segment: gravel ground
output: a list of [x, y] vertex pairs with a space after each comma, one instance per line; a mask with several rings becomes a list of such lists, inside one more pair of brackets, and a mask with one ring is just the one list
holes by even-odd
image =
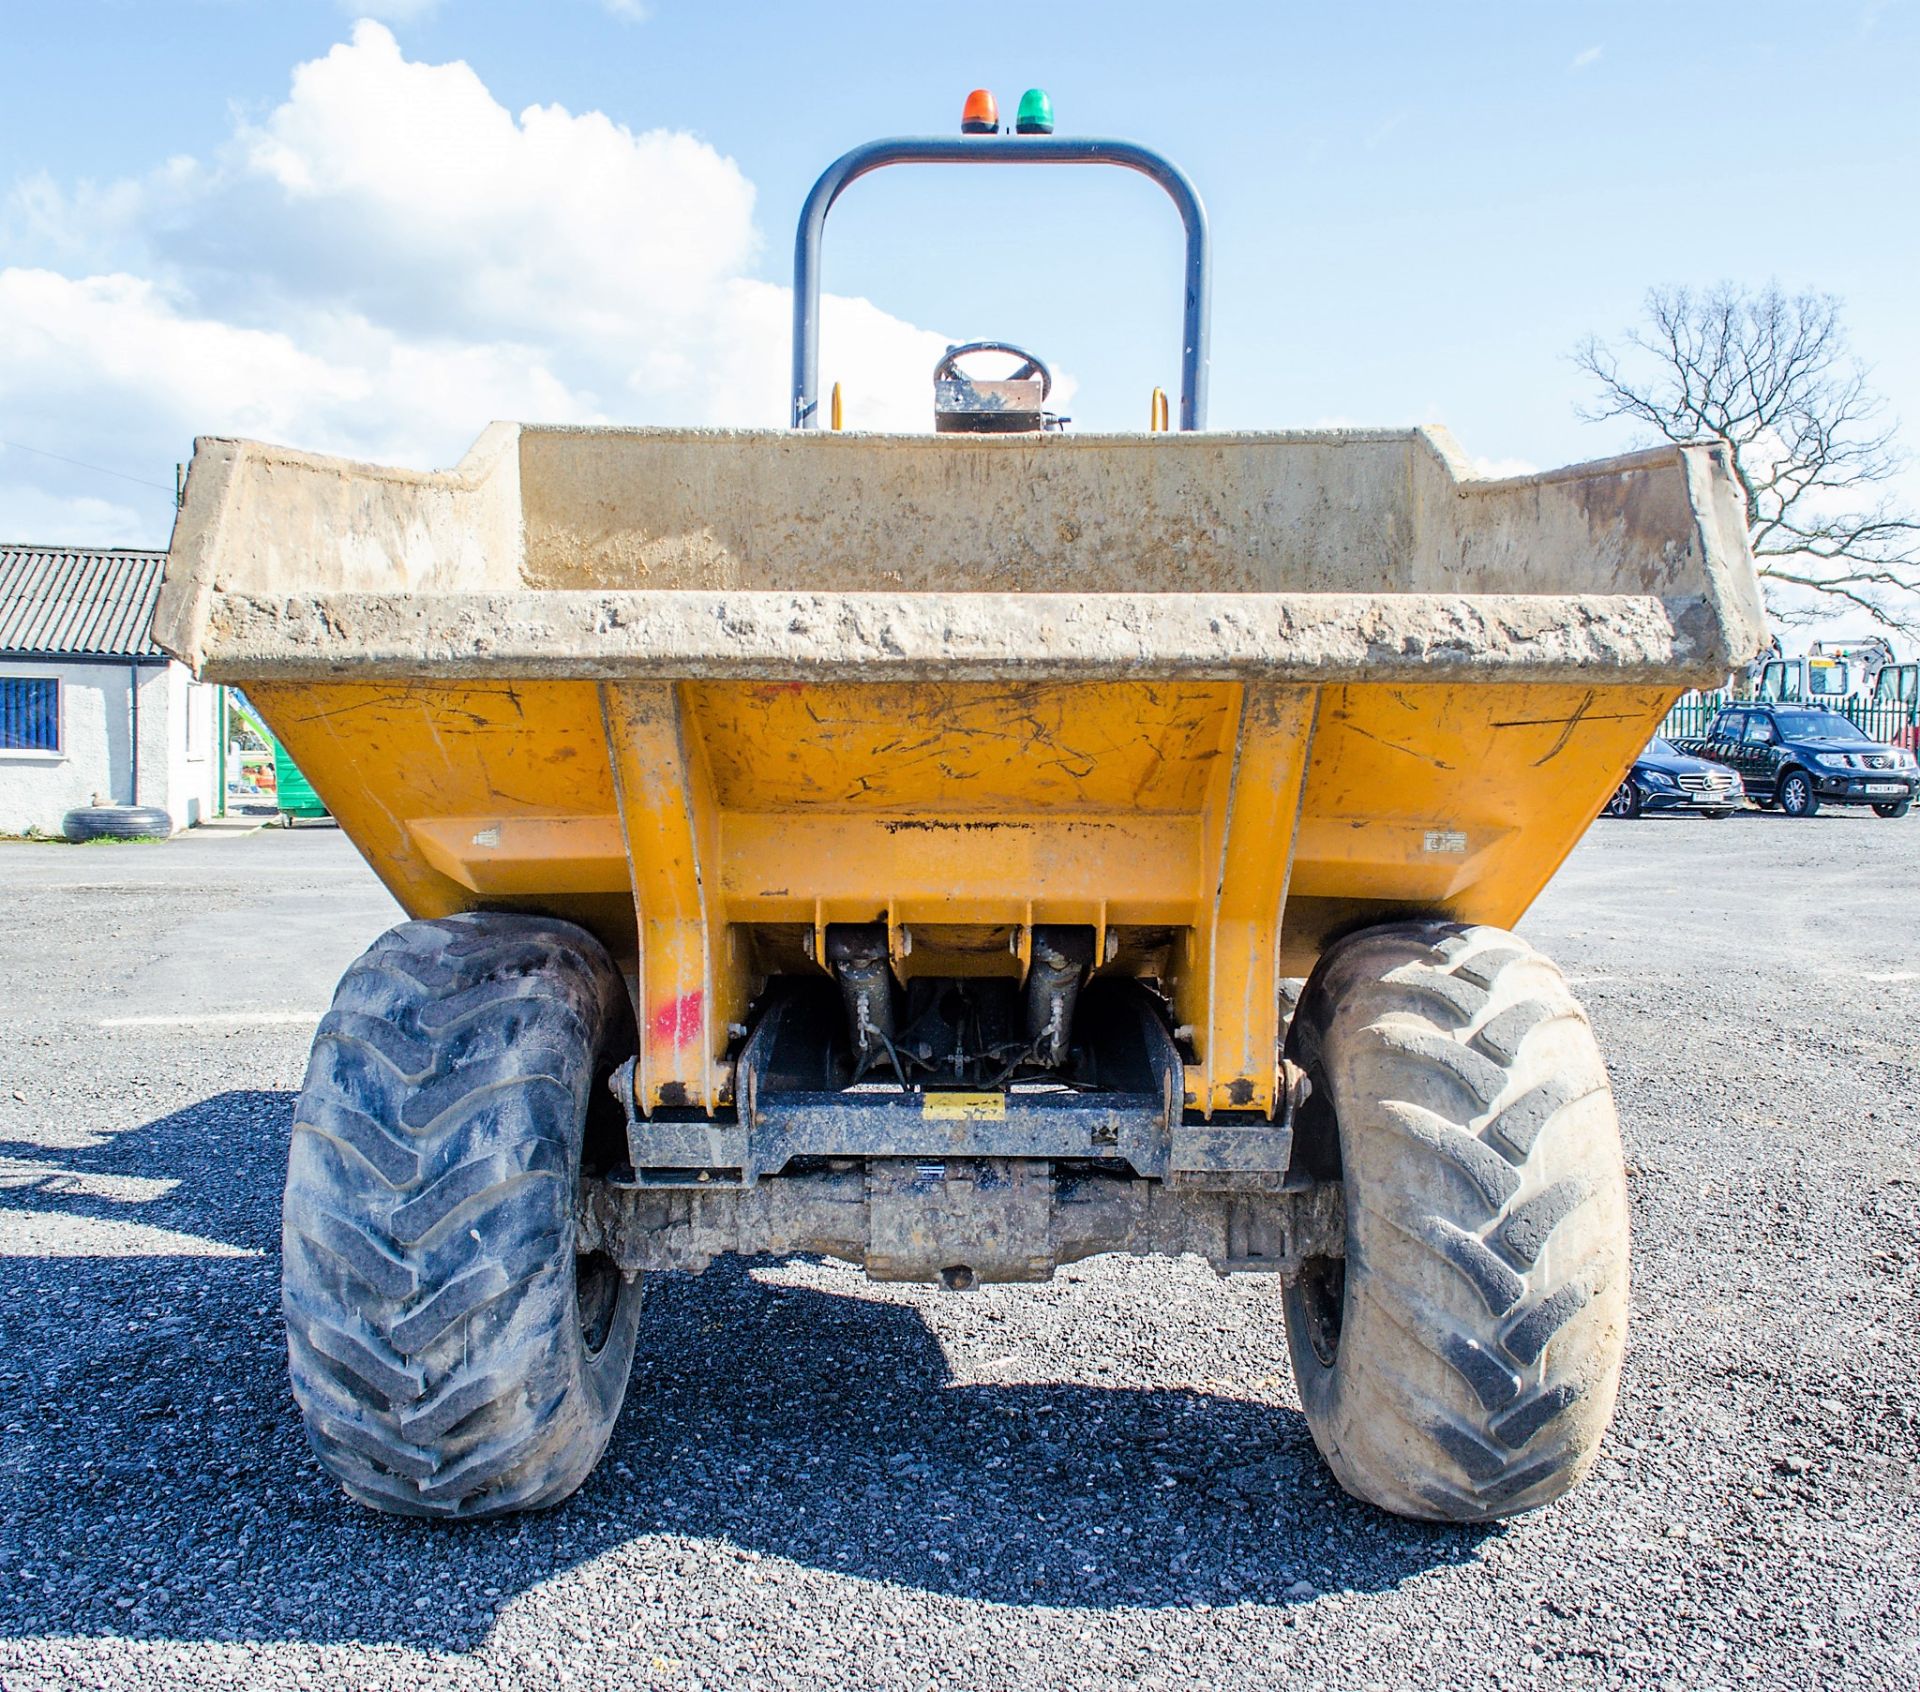
[[842, 1267], [757, 1265], [654, 1286], [632, 1391], [604, 1465], [569, 1505], [539, 1518], [455, 1529], [378, 1518], [344, 1501], [307, 1453], [285, 1383], [275, 1258], [284, 1144], [311, 1025], [341, 967], [397, 913], [340, 837], [327, 829], [125, 847], [0, 846], [6, 1042], [0, 1064], [0, 1686], [85, 1686], [902, 1688], [1676, 1686], [1911, 1687], [1920, 1683], [1920, 1154], [1913, 1103], [1920, 1004], [1920, 821], [1752, 817], [1601, 824], [1525, 925], [1581, 985], [1611, 1059], [1626, 1132], [1636, 1226], [1635, 1322], [1620, 1415], [1599, 1470], [1580, 1492], [1542, 1514], [1482, 1531], [1415, 1527], [1348, 1500], [1325, 1478], [1294, 1402], [1274, 1287], [1217, 1281], [1198, 1264], [1094, 1261], [1043, 1287], [953, 1295], [868, 1285]]

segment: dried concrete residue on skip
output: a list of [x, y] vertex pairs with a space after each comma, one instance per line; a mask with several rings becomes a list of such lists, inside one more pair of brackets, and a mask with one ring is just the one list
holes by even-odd
[[1716, 681], [1733, 660], [1702, 639], [1699, 615], [1677, 630], [1673, 607], [1649, 596], [1271, 595], [1035, 595], [524, 592], [401, 596], [350, 594], [265, 599], [217, 594], [209, 622], [209, 676], [445, 678], [490, 676], [829, 679], [825, 672], [899, 677], [1088, 679], [1148, 674], [1199, 679], [1418, 680], [1455, 675], [1542, 681], [1591, 680], [1598, 669], [1619, 685]]

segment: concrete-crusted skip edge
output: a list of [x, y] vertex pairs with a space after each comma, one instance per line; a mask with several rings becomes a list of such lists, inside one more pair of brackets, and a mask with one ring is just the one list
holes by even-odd
[[[1761, 647], [1765, 625], [1736, 486], [1717, 448], [1675, 447], [1521, 478], [1475, 479], [1443, 430], [1224, 436], [1077, 437], [1068, 444], [650, 430], [531, 430], [495, 424], [454, 471], [404, 472], [226, 439], [199, 442], [155, 623], [160, 643], [210, 679], [666, 678], [796, 680], [834, 672], [899, 680], [1156, 676], [1318, 682], [1462, 679], [1712, 686]], [[555, 501], [554, 483], [523, 486], [526, 464], [548, 477], [560, 454], [565, 511], [591, 509], [584, 467], [609, 466], [603, 523], [651, 548], [645, 586], [528, 581], [530, 513]], [[1139, 486], [1142, 556], [1175, 506], [1187, 515], [1195, 591], [1163, 591], [1164, 563], [1131, 564], [1127, 506]], [[898, 529], [909, 528], [924, 553], [933, 497], [955, 537], [952, 570], [874, 584]], [[860, 540], [860, 557], [804, 544], [808, 494], [844, 488], [849, 475], [871, 484], [865, 510], [833, 519]], [[989, 501], [1030, 500], [1029, 534], [957, 521], [970, 488]], [[688, 514], [726, 507], [721, 581], [706, 572], [716, 542]], [[703, 505], [686, 488], [694, 471], [740, 490]], [[1050, 591], [1058, 580], [1128, 580], [1128, 590]], [[1098, 507], [1100, 532], [1082, 531], [1052, 518]]]

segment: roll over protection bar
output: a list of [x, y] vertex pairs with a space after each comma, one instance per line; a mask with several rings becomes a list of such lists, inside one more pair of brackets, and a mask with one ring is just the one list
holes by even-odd
[[845, 188], [860, 177], [890, 165], [916, 163], [957, 164], [1097, 164], [1133, 170], [1158, 183], [1175, 203], [1185, 229], [1185, 274], [1179, 429], [1196, 430], [1205, 427], [1210, 303], [1210, 252], [1205, 207], [1185, 173], [1157, 152], [1135, 143], [1109, 139], [1044, 136], [904, 137], [872, 141], [843, 154], [821, 174], [804, 202], [796, 232], [793, 299], [792, 428], [819, 428], [818, 383], [820, 253], [828, 211]]

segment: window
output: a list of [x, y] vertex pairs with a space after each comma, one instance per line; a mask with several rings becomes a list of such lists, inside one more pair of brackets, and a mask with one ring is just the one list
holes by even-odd
[[1738, 741], [1741, 737], [1745, 713], [1734, 711], [1722, 711], [1715, 720], [1707, 738], [1722, 741]]
[[1782, 714], [1780, 721], [1783, 732], [1795, 739], [1847, 743], [1856, 742], [1866, 738], [1863, 732], [1845, 717], [1826, 711], [1798, 711]]
[[60, 683], [56, 678], [0, 676], [0, 753], [17, 752], [57, 754], [61, 749], [60, 722]]
[[1756, 713], [1748, 718], [1746, 738], [1748, 744], [1761, 745], [1772, 744], [1776, 738], [1775, 729], [1772, 719], [1764, 714]]
[[205, 685], [189, 680], [186, 685], [184, 695], [184, 752], [187, 759], [197, 760], [205, 757], [205, 713], [211, 692]]

